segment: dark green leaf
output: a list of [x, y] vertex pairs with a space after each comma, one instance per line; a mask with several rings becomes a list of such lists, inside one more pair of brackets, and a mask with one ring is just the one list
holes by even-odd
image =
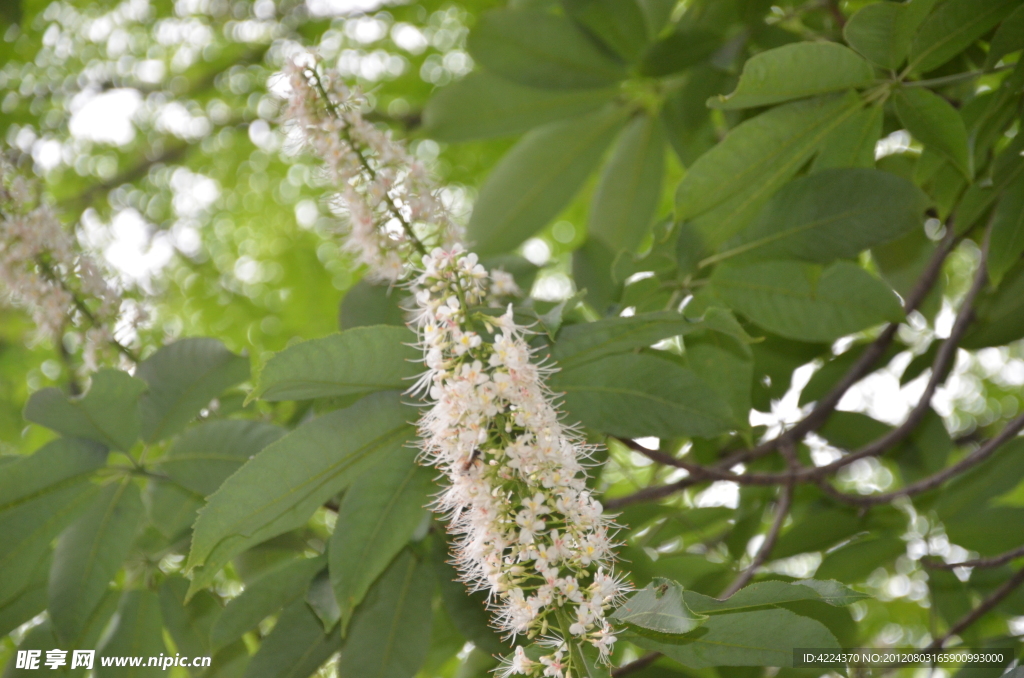
[[329, 545], [330, 574], [334, 592], [341, 609], [342, 635], [346, 634], [353, 612], [373, 583], [405, 545], [424, 518], [424, 510], [433, 486], [433, 471], [416, 464], [416, 449], [403, 448], [394, 451], [378, 465], [358, 478], [345, 495], [340, 505], [335, 529]]
[[746, 61], [736, 89], [729, 95], [710, 99], [708, 105], [713, 108], [736, 109], [762, 106], [865, 86], [874, 80], [873, 69], [866, 61], [847, 47], [831, 42], [798, 42], [762, 52]]
[[1019, 262], [1004, 275], [998, 289], [982, 297], [976, 305], [976, 320], [967, 332], [961, 344], [963, 348], [974, 349], [1007, 344], [1024, 336], [1024, 262]]
[[31, 570], [33, 575], [24, 586], [5, 599], [0, 601], [0, 637], [5, 636], [21, 625], [45, 610], [48, 598], [47, 591], [50, 553], [46, 552], [38, 563], [34, 564]]
[[153, 482], [148, 489], [148, 499], [147, 506], [150, 523], [168, 540], [176, 539], [192, 527], [196, 519], [197, 513], [203, 504], [203, 496], [180, 486], [174, 482]]
[[149, 384], [149, 390], [140, 400], [142, 419], [142, 438], [147, 442], [163, 439], [176, 433], [199, 414], [201, 410], [226, 389], [249, 378], [249, 360], [230, 352], [219, 340], [208, 338], [187, 338], [165, 346], [137, 366], [136, 375]]
[[107, 485], [68, 529], [61, 534], [54, 551], [49, 582], [49, 611], [57, 634], [65, 641], [78, 637], [106, 592], [110, 581], [121, 567], [133, 543], [144, 511], [138, 488], [129, 479], [121, 482]]
[[912, 44], [909, 57], [909, 68], [924, 73], [943, 65], [996, 25], [1015, 8], [1018, 0], [989, 0], [980, 4], [973, 0], [949, 0], [942, 4], [921, 26]]
[[169, 477], [180, 486], [202, 497], [210, 495], [231, 475], [251, 457], [283, 436], [286, 431], [278, 426], [257, 421], [235, 420], [206, 421], [185, 431], [175, 442], [156, 466], [159, 472]]
[[746, 586], [726, 600], [719, 600], [690, 591], [684, 593], [684, 600], [691, 610], [698, 614], [718, 614], [734, 612], [795, 601], [809, 600], [822, 602], [834, 606], [845, 606], [871, 596], [855, 591], [835, 581], [825, 581], [813, 579], [792, 582], [770, 581], [756, 583]]
[[993, 285], [998, 285], [1006, 273], [1019, 261], [1024, 250], [1024, 175], [1011, 184], [1007, 189], [994, 211], [988, 262], [988, 275]]
[[637, 0], [640, 7], [644, 15], [648, 30], [648, 35], [653, 38], [659, 34], [671, 18], [672, 13], [677, 4], [675, 0]]
[[625, 69], [599, 49], [584, 32], [569, 19], [539, 11], [506, 9], [490, 11], [481, 16], [468, 39], [468, 49], [474, 60], [493, 73], [526, 86], [557, 89], [598, 88], [613, 84], [625, 76]]
[[669, 437], [684, 435], [708, 437], [734, 429], [736, 425], [729, 406], [690, 370], [668, 359], [645, 353], [612, 355], [561, 371], [551, 378], [551, 388], [565, 394], [565, 405], [571, 420], [579, 420], [587, 427], [621, 437], [639, 437], [646, 436]]
[[98, 488], [86, 482], [88, 476], [104, 464], [107, 453], [105, 448], [93, 442], [70, 439], [58, 439], [46, 445], [32, 455], [4, 465], [0, 478], [0, 532], [4, 537], [0, 542], [0, 601], [6, 601], [18, 594], [35, 576], [35, 568], [49, 551], [52, 540], [81, 513], [82, 509], [95, 495]]
[[701, 668], [717, 666], [771, 666], [788, 667], [793, 665], [793, 647], [808, 647], [838, 649], [839, 645], [832, 634], [821, 623], [783, 609], [767, 609], [711, 616], [696, 632], [676, 643], [661, 642], [640, 636], [630, 637], [630, 641], [647, 649], [658, 651], [690, 668]]
[[979, 181], [973, 184], [965, 191], [956, 215], [955, 229], [958, 234], [966, 233], [979, 222], [988, 211], [990, 207], [1024, 172], [1024, 137], [1017, 135], [996, 157], [992, 164], [992, 174], [991, 181]]
[[454, 626], [464, 637], [472, 642], [479, 648], [496, 655], [509, 652], [509, 646], [491, 626], [491, 617], [485, 606], [487, 595], [482, 591], [470, 593], [466, 586], [458, 580], [458, 573], [449, 561], [448, 545], [442, 542], [434, 545], [432, 556], [442, 600]]
[[776, 261], [737, 267], [721, 265], [716, 268], [711, 279], [714, 292], [734, 309], [762, 327], [781, 336], [808, 341], [830, 341], [884, 322], [899, 322], [904, 316], [899, 300], [889, 287], [853, 263], [840, 261], [826, 268], [811, 264]]
[[679, 186], [676, 197], [677, 220], [692, 220], [692, 227], [706, 247], [715, 247], [729, 239], [749, 222], [776, 190], [792, 177], [819, 148], [832, 132], [860, 110], [859, 98], [850, 95], [823, 97], [786, 104], [772, 109], [735, 127], [724, 140], [702, 156], [690, 167]]
[[872, 169], [828, 169], [791, 181], [771, 199], [751, 225], [727, 243], [722, 252], [704, 261], [704, 265], [731, 258], [741, 261], [753, 261], [769, 259], [795, 259], [826, 264], [838, 258], [854, 258], [863, 250], [895, 239], [922, 225], [929, 198], [908, 180], [892, 174]]
[[732, 419], [737, 429], [746, 429], [749, 425], [749, 418], [751, 406], [751, 384], [753, 376], [753, 359], [751, 350], [748, 344], [735, 337], [721, 332], [705, 331], [694, 337], [685, 339], [685, 345], [687, 364], [702, 381], [721, 396], [729, 406], [732, 413]]
[[870, 537], [851, 542], [827, 554], [816, 572], [816, 576], [850, 583], [862, 581], [879, 567], [895, 562], [896, 558], [906, 553], [907, 544], [900, 537], [883, 535], [876, 537]]
[[244, 591], [229, 602], [213, 624], [210, 633], [211, 646], [215, 649], [225, 647], [261, 622], [265, 618], [303, 596], [313, 576], [326, 566], [325, 557], [292, 559], [273, 569], [247, 585]]
[[42, 389], [33, 394], [25, 408], [25, 418], [54, 430], [63, 435], [97, 441], [109, 447], [125, 451], [129, 450], [138, 438], [140, 427], [138, 402], [140, 396], [147, 388], [146, 383], [121, 371], [113, 369], [102, 369], [92, 376], [90, 389], [84, 396], [68, 398], [57, 388]]
[[294, 601], [283, 611], [272, 632], [264, 640], [246, 668], [243, 678], [305, 678], [311, 675], [339, 649], [340, 637], [337, 630], [325, 633], [320, 621], [305, 602], [300, 599]]
[[40, 669], [44, 667], [45, 655], [46, 651], [59, 647], [59, 641], [54, 634], [49, 621], [45, 621], [29, 630], [18, 646], [19, 651], [39, 650], [41, 654], [38, 668], [33, 670], [28, 668], [18, 669], [14, 657], [9, 657], [2, 678], [29, 678], [38, 675]]
[[986, 68], [993, 68], [1005, 56], [1014, 52], [1024, 49], [1024, 5], [1012, 12], [1002, 23], [990, 43], [986, 64]]
[[310, 584], [305, 600], [320, 620], [326, 633], [335, 628], [341, 618], [341, 610], [337, 599], [334, 593], [328, 571], [322, 571], [315, 576]]
[[467, 237], [477, 244], [476, 250], [482, 254], [495, 254], [513, 249], [544, 226], [567, 205], [599, 162], [605, 150], [626, 118], [627, 110], [611, 105], [581, 118], [550, 124], [529, 133], [512, 148], [493, 169], [481, 188], [468, 225]]
[[339, 316], [339, 329], [343, 331], [357, 327], [376, 325], [386, 325], [405, 326], [405, 314], [398, 303], [402, 296], [400, 290], [386, 285], [376, 284], [364, 279], [357, 283], [348, 290], [342, 300]]
[[342, 652], [338, 670], [340, 676], [371, 676], [379, 678], [410, 678], [417, 673], [429, 650], [432, 618], [431, 607], [435, 579], [429, 562], [421, 560], [407, 549], [398, 555], [370, 590], [354, 615]]
[[194, 572], [190, 594], [209, 583], [218, 570], [236, 554], [269, 538], [301, 526], [323, 502], [349, 485], [352, 480], [387, 453], [404, 445], [415, 433], [408, 421], [413, 415], [393, 392], [370, 395], [349, 408], [328, 413], [302, 426], [264, 449], [227, 480], [209, 499], [196, 523], [187, 567]]
[[[208, 591], [201, 591], [186, 605], [185, 600], [189, 582], [180, 576], [167, 578], [160, 587], [159, 594], [163, 622], [173, 639], [178, 651], [187, 656], [208, 656], [212, 654], [210, 631], [222, 609], [218, 598]], [[198, 668], [192, 670], [193, 675], [200, 672]]]
[[649, 635], [654, 638], [661, 638], [686, 634], [700, 626], [707, 620], [707, 615], [695, 613], [689, 609], [683, 599], [683, 589], [679, 584], [666, 579], [656, 578], [643, 589], [635, 593], [611, 614], [611, 619], [621, 623], [640, 635]]
[[446, 142], [459, 142], [483, 138], [517, 135], [544, 124], [585, 115], [609, 103], [615, 92], [611, 89], [559, 90], [527, 87], [485, 72], [475, 72], [460, 80], [438, 90], [430, 100], [424, 111], [424, 132], [432, 137]]
[[589, 323], [580, 323], [567, 326], [562, 329], [554, 346], [552, 356], [563, 369], [594, 360], [604, 356], [650, 346], [666, 338], [687, 334], [703, 327], [699, 320], [694, 320], [672, 311], [662, 311], [623, 317], [608, 318]]
[[411, 385], [411, 379], [423, 371], [422, 352], [410, 345], [417, 339], [408, 328], [384, 325], [377, 325], [346, 330], [341, 333], [292, 345], [271, 358], [260, 372], [258, 384], [251, 397], [274, 401], [364, 394], [385, 390], [403, 390]]
[[966, 127], [960, 115], [948, 102], [925, 88], [899, 88], [894, 93], [893, 98], [897, 112], [901, 120], [911, 134], [928, 148], [938, 152], [955, 166], [968, 180], [972, 175], [971, 161], [969, 152]]
[[951, 542], [969, 550], [976, 551], [985, 556], [994, 556], [1021, 546], [1019, 534], [1024, 534], [1024, 507], [995, 505], [986, 507], [982, 510], [950, 517], [945, 522], [946, 532]]
[[660, 121], [642, 114], [630, 122], [616, 143], [615, 149], [601, 176], [590, 211], [589, 234], [603, 242], [613, 251], [633, 251], [648, 233], [656, 214], [661, 195], [665, 161], [665, 140]]
[[[166, 651], [162, 636], [162, 619], [158, 594], [145, 590], [131, 590], [124, 593], [121, 599], [117, 615], [117, 622], [112, 634], [104, 645], [97, 650], [95, 661], [95, 675], [99, 678], [153, 678], [165, 674], [161, 666], [147, 666], [148, 658], [162, 654]], [[120, 658], [141, 657], [145, 658], [141, 666], [103, 666], [103, 657], [116, 657]]]
[[830, 168], [843, 168], [848, 167], [875, 168], [875, 148], [882, 131], [884, 115], [882, 106], [876, 105], [862, 109], [837, 128], [824, 142], [821, 151], [814, 160], [811, 171], [815, 172]]
[[664, 76], [690, 68], [706, 61], [722, 44], [722, 37], [713, 32], [698, 30], [679, 30], [669, 34], [651, 46], [644, 55], [638, 71], [643, 75], [653, 77]]
[[979, 510], [986, 511], [985, 503], [990, 499], [995, 499], [1016, 487], [1024, 477], [1024, 440], [1015, 439], [1005, 444], [985, 463], [954, 479], [946, 485], [935, 503], [935, 511], [941, 519], [947, 520]]
[[586, 27], [622, 57], [628, 61], [634, 61], [639, 57], [647, 43], [647, 26], [644, 14], [636, 0], [561, 0], [568, 14]]
[[894, 70], [902, 64], [910, 48], [917, 29], [931, 11], [938, 0], [913, 0], [907, 3], [883, 2], [868, 5], [862, 8], [850, 18], [845, 27], [843, 33], [846, 40], [852, 47], [874, 63], [887, 69]]

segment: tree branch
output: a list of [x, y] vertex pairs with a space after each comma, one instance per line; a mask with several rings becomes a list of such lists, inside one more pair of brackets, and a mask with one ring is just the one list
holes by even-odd
[[899, 497], [917, 494], [936, 488], [955, 476], [968, 469], [985, 461], [1003, 444], [1024, 430], [1024, 414], [1021, 414], [1006, 425], [1001, 432], [987, 441], [977, 449], [956, 463], [929, 476], [899, 489], [886, 493], [871, 495], [857, 495], [840, 492], [826, 482], [822, 482], [821, 487], [832, 497], [843, 502], [860, 506], [870, 506], [887, 503]]
[[961, 633], [994, 608], [1024, 582], [1024, 569], [1021, 569], [998, 588], [969, 613], [956, 622], [946, 633], [933, 641], [926, 649], [930, 650], [941, 649], [950, 638]]
[[961, 567], [982, 568], [992, 568], [1001, 566], [1019, 557], [1024, 557], [1024, 546], [1022, 546], [999, 555], [987, 558], [983, 558], [953, 563], [947, 563], [928, 558], [922, 560], [922, 564], [931, 569], [937, 569], [950, 570]]

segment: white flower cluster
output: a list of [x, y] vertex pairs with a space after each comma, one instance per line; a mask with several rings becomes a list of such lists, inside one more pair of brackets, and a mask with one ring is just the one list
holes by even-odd
[[0, 161], [0, 293], [12, 303], [29, 310], [40, 333], [59, 342], [64, 331], [76, 325], [84, 327], [84, 353], [88, 369], [94, 369], [98, 350], [110, 341], [112, 328], [122, 303], [117, 291], [110, 286], [96, 262], [79, 250], [52, 210], [38, 201], [31, 183], [17, 173], [5, 162]]
[[346, 213], [349, 231], [345, 246], [359, 262], [368, 265], [369, 277], [383, 281], [394, 282], [406, 276], [411, 255], [421, 241], [434, 246], [447, 246], [458, 240], [459, 232], [450, 218], [427, 169], [384, 131], [365, 120], [361, 112], [366, 104], [365, 98], [347, 87], [335, 73], [318, 74], [309, 67], [292, 60], [287, 68], [292, 92], [285, 116], [295, 123], [305, 143], [324, 163], [329, 184], [340, 188], [334, 202]]
[[497, 627], [509, 636], [536, 639], [540, 652], [518, 647], [499, 669], [501, 676], [523, 675], [562, 678], [581, 675], [567, 643], [592, 646], [606, 662], [616, 639], [605, 615], [628, 588], [614, 573], [610, 523], [587, 486], [583, 462], [593, 452], [577, 432], [561, 423], [555, 397], [544, 382], [552, 369], [538, 362], [527, 341], [528, 331], [515, 322], [511, 306], [502, 314], [502, 303], [519, 292], [511, 275], [502, 271], [489, 272], [457, 242], [457, 234], [423, 170], [398, 143], [366, 123], [359, 114], [361, 102], [333, 76], [292, 65], [290, 116], [297, 120], [311, 149], [324, 160], [352, 222], [347, 244], [378, 279], [407, 281], [417, 303], [412, 326], [417, 330], [428, 370], [410, 391], [426, 396], [430, 405], [418, 423], [424, 459], [442, 470], [449, 482], [436, 507], [448, 515], [450, 531], [457, 535], [456, 565], [465, 581], [477, 590], [486, 590]]
[[493, 294], [490, 276], [474, 255], [457, 246], [448, 250], [437, 249], [422, 259], [422, 271], [413, 283], [418, 310], [416, 321], [428, 370], [417, 386], [427, 391], [433, 404], [419, 423], [423, 456], [443, 471], [450, 482], [437, 504], [449, 516], [449, 530], [458, 535], [455, 562], [464, 579], [476, 590], [487, 590], [498, 628], [510, 636], [547, 637], [548, 653], [532, 661], [520, 646], [504, 666], [503, 673], [563, 677], [571, 665], [563, 640], [565, 636], [593, 644], [606, 661], [616, 639], [604, 615], [627, 589], [612, 572], [613, 555], [608, 521], [586, 485], [586, 472], [581, 462], [592, 452], [578, 434], [562, 424], [544, 377], [552, 370], [537, 362], [527, 342], [525, 329], [515, 322], [511, 306], [500, 316], [472, 310]]

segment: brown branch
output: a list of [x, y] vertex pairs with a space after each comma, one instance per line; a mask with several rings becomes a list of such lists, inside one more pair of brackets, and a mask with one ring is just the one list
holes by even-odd
[[926, 649], [930, 650], [941, 649], [950, 638], [959, 634], [972, 625], [1006, 598], [1016, 589], [1024, 583], [1024, 569], [1021, 569], [986, 598], [974, 609], [955, 623], [946, 633], [933, 641]]
[[1003, 444], [1024, 430], [1024, 414], [1021, 414], [1006, 425], [1000, 433], [988, 440], [981, 446], [958, 462], [927, 477], [896, 490], [886, 493], [871, 495], [857, 495], [840, 492], [825, 481], [821, 485], [827, 494], [842, 502], [860, 506], [870, 506], [888, 503], [899, 497], [917, 494], [936, 488], [960, 473], [985, 461]]
[[838, 0], [826, 0], [826, 6], [829, 12], [837, 24], [841, 31], [844, 27], [847, 20], [840, 7], [839, 6]]
[[641, 670], [645, 668], [662, 656], [661, 652], [651, 652], [637, 659], [611, 671], [612, 678], [619, 678], [633, 672]]
[[1019, 557], [1024, 557], [1024, 546], [1022, 546], [999, 555], [987, 558], [982, 558], [953, 563], [947, 563], [935, 560], [930, 558], [922, 559], [922, 563], [928, 568], [949, 570], [962, 567], [981, 568], [994, 568], [1005, 564]]

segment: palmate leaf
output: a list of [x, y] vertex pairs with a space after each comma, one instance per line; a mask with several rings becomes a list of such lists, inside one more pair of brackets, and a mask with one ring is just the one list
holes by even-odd
[[949, 161], [969, 180], [973, 174], [968, 146], [967, 131], [962, 117], [950, 104], [937, 95], [923, 88], [899, 88], [894, 93], [893, 98], [898, 115], [910, 133], [927, 147], [937, 152]]
[[695, 613], [688, 608], [683, 598], [683, 588], [678, 584], [665, 578], [655, 578], [648, 586], [634, 594], [611, 615], [612, 621], [621, 623], [640, 635], [646, 635], [654, 638], [684, 635], [699, 627], [708, 619], [708, 615]]
[[713, 108], [736, 109], [769, 105], [869, 85], [874, 79], [873, 69], [864, 59], [845, 46], [830, 42], [800, 42], [761, 52], [747, 60], [735, 91], [728, 95], [711, 98], [707, 104]]
[[913, 41], [909, 56], [909, 67], [923, 73], [933, 70], [947, 62], [992, 28], [1015, 8], [1018, 0], [990, 0], [980, 5], [973, 0], [950, 0], [940, 5], [921, 26]]
[[846, 41], [861, 54], [879, 66], [893, 70], [899, 67], [906, 58], [917, 29], [936, 5], [938, 0], [913, 0], [905, 3], [885, 2], [877, 3], [865, 6], [850, 18], [843, 31]]
[[299, 599], [292, 602], [281, 614], [273, 630], [261, 644], [257, 653], [253, 656], [245, 670], [244, 678], [305, 678], [316, 671], [340, 647], [340, 638], [337, 629], [326, 633], [320, 621], [304, 600]]
[[101, 657], [141, 656], [146, 657], [156, 656], [166, 651], [162, 636], [162, 618], [158, 594], [147, 590], [131, 590], [123, 593], [118, 609], [117, 622], [112, 634], [104, 645], [98, 649], [95, 661], [95, 675], [99, 678], [152, 678], [163, 674], [163, 670], [158, 666], [150, 666], [144, 661], [141, 666], [107, 667], [102, 665]]
[[210, 582], [221, 567], [243, 550], [304, 524], [319, 506], [346, 487], [361, 473], [392, 451], [405, 445], [414, 435], [414, 429], [408, 422], [415, 414], [402, 404], [397, 394], [386, 392], [369, 396], [350, 407], [328, 413], [302, 426], [261, 451], [233, 475], [211, 496], [196, 522], [188, 564], [193, 573], [190, 595]]

